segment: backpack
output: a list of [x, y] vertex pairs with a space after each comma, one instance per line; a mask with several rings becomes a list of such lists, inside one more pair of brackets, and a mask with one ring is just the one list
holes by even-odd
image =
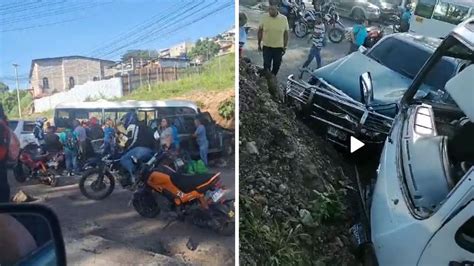
[[78, 145], [78, 141], [76, 137], [73, 133], [72, 131], [67, 131], [66, 134], [66, 138], [64, 146], [70, 150], [72, 150], [76, 149]]

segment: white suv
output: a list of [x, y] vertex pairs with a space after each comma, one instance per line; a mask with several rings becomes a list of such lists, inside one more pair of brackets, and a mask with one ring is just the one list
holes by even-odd
[[18, 138], [20, 142], [20, 148], [24, 148], [27, 144], [32, 143], [37, 143], [33, 133], [33, 130], [35, 126], [35, 122], [34, 121], [14, 120], [9, 120], [8, 122], [11, 129], [15, 134]]

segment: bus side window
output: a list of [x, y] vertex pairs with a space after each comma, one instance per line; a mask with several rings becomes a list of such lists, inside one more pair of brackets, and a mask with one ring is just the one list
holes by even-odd
[[435, 9], [436, 0], [420, 0], [416, 6], [414, 14], [417, 16], [423, 17], [426, 18], [431, 18], [433, 13], [434, 7]]
[[433, 13], [433, 18], [442, 21], [457, 25], [467, 18], [469, 15], [469, 8], [449, 3], [442, 2], [440, 1], [436, 6]]

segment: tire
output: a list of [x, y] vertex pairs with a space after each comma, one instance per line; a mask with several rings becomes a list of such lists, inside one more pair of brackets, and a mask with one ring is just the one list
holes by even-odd
[[54, 176], [51, 176], [53, 177], [49, 177], [51, 178], [49, 186], [50, 185], [52, 187], [57, 187], [59, 182], [59, 179]]
[[365, 16], [362, 10], [358, 8], [354, 10], [351, 15], [352, 18], [357, 21], [364, 19], [365, 19]]
[[339, 43], [345, 38], [345, 34], [343, 30], [339, 28], [335, 27], [332, 27], [328, 32], [328, 36], [329, 40], [333, 43]]
[[19, 162], [13, 167], [13, 171], [15, 179], [17, 182], [22, 183], [26, 181], [28, 175], [25, 170], [26, 166], [20, 162]]
[[[103, 173], [100, 168], [93, 168], [84, 172], [79, 182], [79, 187], [82, 194], [86, 197], [90, 199], [96, 200], [100, 200], [104, 199], [110, 195], [114, 189], [115, 185], [115, 180], [111, 174], [107, 172]], [[98, 194], [90, 193], [87, 189], [89, 186], [94, 192], [101, 191], [104, 193]], [[98, 183], [98, 176], [103, 175], [101, 184]], [[91, 185], [86, 185], [86, 181], [92, 181]], [[108, 180], [109, 185], [106, 184], [105, 180]]]
[[161, 210], [159, 206], [156, 202], [151, 191], [147, 190], [144, 190], [134, 193], [132, 201], [132, 204], [137, 213], [146, 218], [153, 218], [155, 217], [159, 214]]
[[308, 25], [304, 22], [300, 20], [299, 20], [295, 22], [294, 30], [294, 34], [299, 38], [304, 38], [308, 33]]
[[233, 236], [235, 233], [235, 222], [231, 221], [233, 222], [229, 222], [225, 223], [221, 226], [215, 230], [219, 235], [226, 236]]

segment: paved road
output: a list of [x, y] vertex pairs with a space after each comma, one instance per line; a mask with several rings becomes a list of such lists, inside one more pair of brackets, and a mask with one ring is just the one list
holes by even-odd
[[[59, 217], [66, 244], [68, 263], [72, 265], [94, 265], [127, 264], [158, 265], [168, 261], [168, 258], [158, 255], [162, 254], [193, 265], [234, 265], [235, 256], [234, 247], [234, 237], [223, 237], [209, 230], [204, 230], [190, 224], [174, 221], [174, 216], [170, 213], [162, 212], [157, 218], [149, 219], [139, 216], [129, 203], [132, 193], [117, 186], [112, 194], [107, 198], [101, 201], [95, 201], [87, 199], [81, 194], [77, 185], [78, 177], [63, 177], [60, 181], [60, 186], [55, 188], [29, 181], [23, 184], [18, 184], [10, 175], [9, 179], [13, 194], [20, 189], [39, 200], [35, 202], [48, 205], [56, 212]], [[222, 173], [223, 183], [232, 190], [232, 196], [235, 190], [235, 169], [233, 163], [226, 167], [210, 169]], [[196, 250], [192, 251], [187, 248], [186, 244], [190, 237], [198, 245]]]
[[[301, 39], [297, 37], [291, 32], [290, 33], [289, 45], [286, 53], [283, 58], [283, 62], [280, 70], [278, 74], [278, 80], [282, 83], [286, 83], [286, 78], [291, 74], [295, 74], [299, 73], [297, 68], [302, 66], [307, 57], [311, 45], [308, 37]], [[256, 64], [262, 66], [263, 64], [262, 54], [257, 51], [257, 31], [260, 18], [264, 12], [264, 11], [243, 6], [240, 6], [240, 12], [246, 13], [248, 20], [247, 26], [251, 27], [249, 32], [247, 44], [244, 48], [244, 56], [249, 58]], [[337, 44], [328, 42], [328, 44], [322, 50], [322, 64], [325, 65], [330, 63], [344, 56], [349, 50], [349, 41], [343, 41]], [[353, 22], [346, 19], [342, 19], [343, 24], [346, 26], [352, 26]], [[309, 68], [316, 68], [316, 60], [313, 60]]]

